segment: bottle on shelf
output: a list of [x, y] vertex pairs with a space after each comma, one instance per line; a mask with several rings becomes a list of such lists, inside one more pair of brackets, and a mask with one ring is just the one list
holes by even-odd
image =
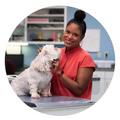
[[61, 36], [61, 42], [63, 42], [63, 33]]
[[58, 39], [57, 37], [59, 43], [61, 40], [61, 33], [58, 33], [58, 37], [57, 35]]
[[37, 34], [33, 33], [31, 34], [30, 35], [30, 41], [33, 41], [33, 39], [37, 39]]
[[40, 32], [39, 34], [39, 38], [41, 41], [42, 37], [42, 34]]
[[56, 39], [56, 32], [53, 32], [53, 40], [55, 43]]

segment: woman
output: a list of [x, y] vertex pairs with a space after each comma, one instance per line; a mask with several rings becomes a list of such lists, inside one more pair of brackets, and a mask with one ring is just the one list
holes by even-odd
[[62, 57], [58, 60], [55, 62], [53, 62], [53, 70], [54, 72], [53, 77], [51, 81], [51, 93], [54, 95], [66, 96], [73, 97], [88, 99], [91, 99], [92, 87], [92, 77], [93, 73], [95, 70], [95, 64], [90, 54], [84, 50], [80, 47], [80, 43], [83, 39], [85, 35], [86, 29], [86, 24], [84, 21], [84, 19], [86, 16], [85, 12], [81, 10], [77, 10], [79, 11], [76, 11], [73, 19], [68, 22], [64, 35], [63, 34], [64, 43], [66, 47], [61, 49], [62, 51]]

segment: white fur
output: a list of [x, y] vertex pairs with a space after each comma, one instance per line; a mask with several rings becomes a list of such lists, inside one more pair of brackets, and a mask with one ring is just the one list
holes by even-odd
[[31, 97], [34, 98], [40, 98], [40, 94], [39, 96], [38, 92], [42, 94], [44, 96], [52, 96], [50, 92], [50, 84], [52, 76], [52, 74], [50, 68], [52, 67], [51, 62], [52, 64], [53, 59], [59, 59], [61, 56], [61, 50], [58, 48], [54, 48], [54, 45], [45, 45], [42, 50], [38, 55], [31, 63], [30, 67], [29, 68], [25, 70], [20, 74], [12, 81], [11, 85], [13, 89], [17, 95], [24, 95], [31, 94]]

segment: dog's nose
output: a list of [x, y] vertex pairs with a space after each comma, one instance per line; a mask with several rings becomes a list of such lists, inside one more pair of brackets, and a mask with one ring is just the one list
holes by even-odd
[[56, 60], [54, 58], [53, 63], [56, 63]]

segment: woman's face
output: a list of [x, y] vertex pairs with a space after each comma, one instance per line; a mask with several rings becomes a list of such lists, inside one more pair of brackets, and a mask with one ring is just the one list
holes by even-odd
[[82, 37], [82, 34], [80, 28], [79, 30], [79, 25], [72, 23], [71, 24], [67, 26], [63, 37], [64, 43], [67, 49], [67, 51], [68, 51], [78, 46], [80, 42], [80, 40], [81, 42], [84, 37], [83, 35]]

